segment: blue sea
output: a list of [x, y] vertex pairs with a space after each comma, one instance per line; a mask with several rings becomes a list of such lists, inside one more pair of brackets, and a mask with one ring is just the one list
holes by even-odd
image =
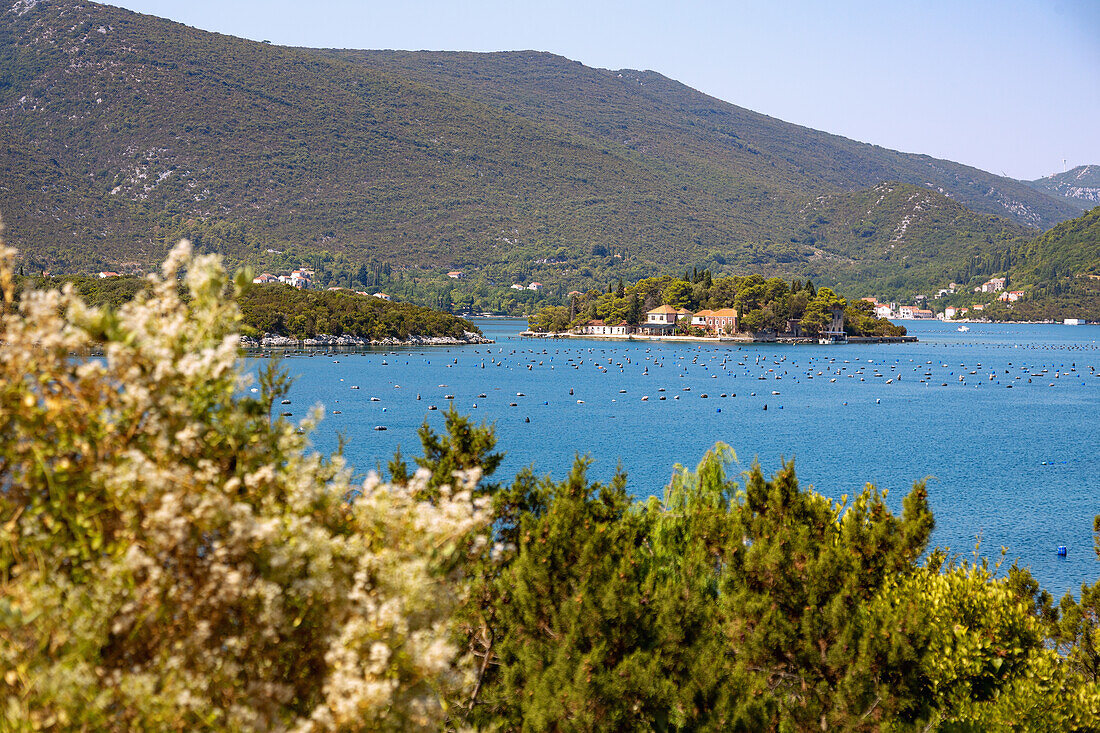
[[[1093, 550], [1092, 522], [1100, 510], [1100, 417], [1100, 326], [973, 324], [967, 333], [940, 322], [905, 322], [917, 344], [800, 346], [520, 339], [524, 321], [488, 318], [477, 322], [494, 345], [408, 349], [290, 357], [283, 364], [296, 379], [287, 409], [298, 419], [314, 404], [323, 404], [327, 415], [312, 439], [319, 450], [333, 450], [339, 433], [347, 439], [346, 456], [361, 472], [385, 464], [399, 446], [407, 457], [420, 454], [416, 429], [425, 420], [440, 430], [450, 394], [458, 410], [497, 427], [498, 446], [507, 456], [496, 477], [504, 481], [524, 465], [561, 479], [577, 455], [591, 456], [593, 479], [608, 480], [621, 463], [635, 496], [661, 495], [677, 462], [692, 467], [718, 440], [732, 446], [744, 471], [757, 460], [769, 474], [785, 459], [794, 459], [801, 484], [833, 498], [858, 493], [867, 481], [889, 492], [889, 503], [896, 511], [915, 480], [927, 479], [936, 521], [933, 544], [970, 556], [980, 540], [982, 555], [997, 561], [1006, 547], [1008, 560], [1029, 566], [1045, 588], [1060, 596], [1100, 577], [1100, 564]], [[1069, 547], [1066, 558], [1055, 555], [1059, 544]]]

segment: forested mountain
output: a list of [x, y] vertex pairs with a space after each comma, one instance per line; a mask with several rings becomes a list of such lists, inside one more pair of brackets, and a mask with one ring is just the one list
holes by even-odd
[[[186, 235], [200, 248], [263, 267], [290, 257], [315, 257], [319, 270], [335, 256], [345, 263], [384, 262], [416, 280], [461, 267], [499, 284], [534, 279], [571, 288], [702, 264], [717, 272], [755, 271], [837, 284], [863, 282], [922, 289], [931, 277], [971, 255], [992, 258], [1015, 237], [1028, 237], [1078, 213], [1075, 205], [1014, 181], [946, 161], [891, 151], [782, 122], [717, 100], [654, 73], [592, 69], [551, 54], [527, 52], [491, 54], [363, 52], [286, 48], [229, 37], [98, 4], [20, 0], [0, 13], [0, 211], [29, 271], [141, 270], [162, 257], [167, 245]], [[883, 182], [901, 182], [880, 206], [862, 209]], [[900, 194], [925, 196], [918, 219]], [[901, 241], [892, 233], [909, 217]]]
[[1085, 165], [1076, 167], [1066, 172], [1055, 174], [1026, 183], [1033, 188], [1046, 193], [1063, 197], [1082, 208], [1100, 203], [1100, 165]]

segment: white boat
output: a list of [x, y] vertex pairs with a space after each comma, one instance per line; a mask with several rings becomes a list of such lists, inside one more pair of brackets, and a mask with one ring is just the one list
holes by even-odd
[[964, 325], [960, 325], [957, 330], [959, 332], [966, 332], [970, 330], [969, 326]]

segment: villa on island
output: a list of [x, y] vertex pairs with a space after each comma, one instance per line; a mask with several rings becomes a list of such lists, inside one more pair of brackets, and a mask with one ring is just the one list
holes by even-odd
[[738, 325], [738, 314], [736, 308], [724, 308], [716, 311], [707, 309], [698, 312], [691, 318], [691, 325], [709, 332], [722, 333], [732, 333], [737, 331]]
[[673, 334], [681, 322], [686, 320], [692, 327], [701, 329], [709, 335], [729, 334], [736, 332], [738, 325], [738, 314], [735, 308], [725, 308], [717, 310], [705, 310], [695, 313], [683, 308], [675, 308], [669, 305], [662, 305], [647, 312], [644, 321], [635, 328], [623, 320], [616, 324], [608, 323], [602, 320], [591, 320], [575, 329], [575, 333], [586, 335], [624, 335], [635, 334], [647, 336], [665, 336]]
[[[740, 332], [739, 312], [733, 307], [715, 310], [705, 309], [696, 313], [665, 304], [648, 311], [640, 324], [633, 326], [625, 320], [590, 319], [573, 327], [569, 335], [627, 338], [631, 336], [656, 338], [671, 337], [679, 339], [698, 340], [710, 338], [740, 341], [774, 341], [778, 340], [815, 341], [822, 343], [844, 343], [849, 340], [845, 330], [845, 314], [842, 308], [832, 308], [829, 312], [829, 323], [816, 334], [805, 333], [798, 319], [789, 319], [782, 333], [770, 329], [752, 332]], [[565, 334], [528, 331], [522, 334], [528, 336], [550, 335], [559, 336]], [[690, 328], [677, 332], [682, 325]]]
[[669, 335], [674, 332], [681, 318], [691, 318], [693, 314], [684, 308], [676, 309], [669, 305], [663, 305], [647, 312], [645, 322], [639, 325], [635, 332], [644, 335], [654, 336], [659, 335]]

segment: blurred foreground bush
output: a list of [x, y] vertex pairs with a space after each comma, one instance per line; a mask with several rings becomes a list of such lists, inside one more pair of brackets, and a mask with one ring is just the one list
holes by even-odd
[[[355, 487], [341, 458], [306, 453], [306, 435], [315, 417], [299, 427], [270, 417], [272, 404], [286, 392], [287, 380], [271, 367], [250, 392], [238, 364], [238, 311], [217, 258], [191, 257], [189, 245], [180, 243], [147, 293], [111, 312], [88, 308], [72, 290], [25, 293], [16, 308], [12, 293], [14, 251], [0, 246], [0, 274], [4, 295], [0, 340], [0, 723], [3, 729], [179, 730], [200, 728], [329, 730], [437, 728], [445, 713], [442, 699], [467, 681], [470, 672], [451, 640], [450, 615], [460, 599], [462, 561], [483, 549], [489, 512], [471, 492], [480, 475], [470, 470], [461, 485], [434, 490], [432, 503], [419, 500], [430, 477], [426, 469], [398, 484], [382, 484], [374, 477]], [[176, 287], [182, 271], [189, 297], [181, 300]]]

